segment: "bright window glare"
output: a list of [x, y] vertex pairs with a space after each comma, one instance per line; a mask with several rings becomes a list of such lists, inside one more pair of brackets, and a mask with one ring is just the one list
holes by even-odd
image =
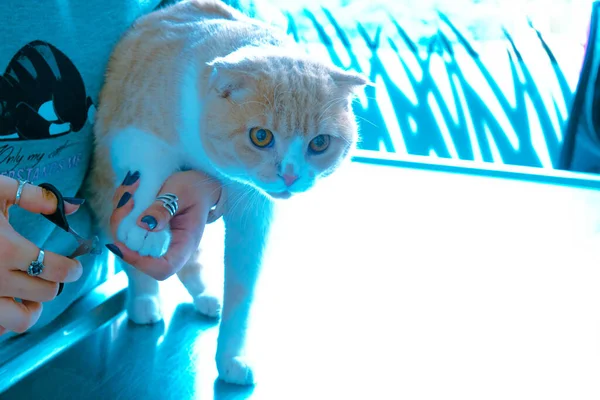
[[[440, 10], [449, 15], [460, 25], [466, 27], [475, 40], [488, 40], [502, 38], [501, 25], [510, 25], [522, 23], [522, 18], [527, 17], [531, 18], [539, 29], [545, 33], [572, 38], [583, 42], [585, 38], [588, 24], [592, 0], [418, 0], [373, 0], [367, 1], [345, 0], [295, 0], [291, 2], [285, 2], [281, 0], [253, 0], [258, 5], [273, 5], [293, 11], [304, 8], [317, 9], [321, 7], [334, 8], [342, 7], [355, 12], [359, 10], [372, 11], [383, 7], [405, 19], [413, 19], [416, 25], [432, 19], [436, 10]], [[366, 16], [364, 12], [355, 15]]]

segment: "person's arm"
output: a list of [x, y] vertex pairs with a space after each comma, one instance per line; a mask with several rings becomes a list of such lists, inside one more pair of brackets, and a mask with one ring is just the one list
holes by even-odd
[[[152, 204], [140, 218], [138, 225], [148, 230], [158, 231], [170, 224], [172, 239], [169, 250], [163, 257], [157, 258], [140, 256], [137, 252], [128, 249], [123, 243], [117, 242], [107, 246], [116, 256], [145, 273], [158, 280], [165, 280], [180, 270], [199, 246], [210, 209], [214, 206], [220, 197], [221, 189], [220, 183], [199, 172], [193, 171], [187, 171], [174, 174], [166, 181], [158, 195], [166, 193], [173, 193], [178, 197], [179, 209], [173, 218], [159, 201]], [[124, 217], [131, 212], [134, 205], [133, 196], [139, 185], [141, 178], [132, 185], [128, 186], [120, 186], [116, 191], [113, 201], [114, 210], [111, 219], [111, 228], [114, 238], [119, 224]], [[115, 208], [126, 191], [132, 195], [125, 205], [119, 208]], [[144, 216], [151, 216], [156, 222], [151, 219], [151, 224], [140, 221]]]

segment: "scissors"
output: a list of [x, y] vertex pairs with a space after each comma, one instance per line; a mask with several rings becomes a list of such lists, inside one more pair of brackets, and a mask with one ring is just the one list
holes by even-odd
[[[37, 185], [51, 192], [57, 197], [57, 209], [52, 215], [40, 214], [54, 224], [72, 235], [78, 243], [78, 248], [67, 258], [74, 258], [88, 254], [99, 255], [102, 253], [102, 249], [99, 243], [99, 238], [96, 236], [90, 239], [86, 239], [76, 232], [69, 224], [67, 220], [64, 208], [64, 202], [63, 197], [59, 190], [54, 186], [48, 183], [44, 183]], [[62, 293], [64, 283], [60, 283], [59, 287], [58, 294]]]

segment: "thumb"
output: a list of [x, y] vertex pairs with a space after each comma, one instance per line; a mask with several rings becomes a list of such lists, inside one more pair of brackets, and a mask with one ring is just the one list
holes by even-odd
[[141, 214], [137, 222], [140, 227], [152, 231], [159, 231], [168, 226], [171, 220], [177, 212], [188, 207], [188, 199], [185, 195], [181, 198], [176, 193], [182, 192], [176, 183], [172, 182], [167, 182], [163, 187], [157, 196], [156, 200]]

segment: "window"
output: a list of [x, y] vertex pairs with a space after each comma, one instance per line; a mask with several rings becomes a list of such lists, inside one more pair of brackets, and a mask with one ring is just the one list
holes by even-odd
[[244, 7], [258, 17], [286, 26], [290, 34], [310, 51], [330, 58], [338, 65], [364, 72], [377, 85], [366, 89], [356, 102], [355, 109], [360, 120], [363, 156], [376, 158], [382, 155], [428, 162], [438, 160], [475, 162], [473, 166], [502, 168], [512, 166], [538, 167], [549, 173], [559, 165], [564, 132], [580, 73], [591, 10], [591, 0], [550, 2], [535, 0], [507, 3], [495, 0], [379, 1], [374, 2], [341, 0], [321, 1], [310, 0], [293, 2], [293, 6], [277, 0], [259, 0]]

